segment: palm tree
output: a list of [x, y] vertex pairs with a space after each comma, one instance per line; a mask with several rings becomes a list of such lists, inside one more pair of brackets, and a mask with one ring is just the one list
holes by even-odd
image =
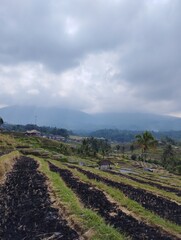
[[137, 144], [141, 147], [142, 151], [142, 155], [144, 156], [144, 160], [146, 160], [147, 152], [150, 148], [156, 147], [157, 143], [157, 139], [156, 141], [154, 137], [150, 132], [146, 131], [142, 134], [136, 135], [135, 137], [137, 140]]

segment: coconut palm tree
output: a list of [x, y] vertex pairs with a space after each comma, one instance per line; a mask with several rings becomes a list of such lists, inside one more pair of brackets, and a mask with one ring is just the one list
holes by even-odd
[[144, 158], [144, 160], [146, 160], [147, 152], [150, 148], [152, 148], [156, 147], [157, 143], [157, 141], [151, 133], [147, 131], [146, 131], [142, 134], [136, 135], [135, 137], [137, 141], [136, 141], [139, 146], [140, 146], [142, 150], [142, 154]]

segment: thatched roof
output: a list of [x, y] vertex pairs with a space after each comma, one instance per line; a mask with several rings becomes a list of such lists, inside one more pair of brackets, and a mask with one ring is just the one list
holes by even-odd
[[40, 134], [40, 132], [36, 130], [29, 130], [25, 132], [28, 134]]

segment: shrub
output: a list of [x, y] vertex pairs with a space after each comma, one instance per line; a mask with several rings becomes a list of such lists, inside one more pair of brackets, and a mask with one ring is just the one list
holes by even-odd
[[137, 158], [136, 154], [132, 154], [131, 157], [132, 160], [136, 160]]

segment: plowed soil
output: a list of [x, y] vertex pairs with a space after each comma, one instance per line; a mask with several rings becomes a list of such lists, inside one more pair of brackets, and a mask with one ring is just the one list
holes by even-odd
[[119, 173], [118, 173], [111, 171], [107, 171], [111, 174], [120, 176], [134, 181], [139, 182], [137, 183], [147, 184], [151, 186], [153, 186], [159, 189], [164, 190], [168, 192], [170, 192], [174, 193], [179, 196], [181, 196], [181, 190], [178, 190], [178, 189], [166, 186], [164, 186], [160, 184], [150, 181], [145, 181], [141, 179], [140, 179], [130, 176]]
[[8, 174], [5, 184], [1, 186], [0, 193], [0, 240], [30, 240], [51, 239], [55, 239], [74, 240], [79, 239], [77, 232], [69, 227], [66, 221], [59, 216], [58, 209], [54, 208], [51, 203], [46, 184], [46, 179], [44, 175], [37, 171], [38, 165], [35, 160], [25, 157], [21, 157], [15, 164], [12, 172]]
[[102, 191], [97, 189], [90, 184], [85, 183], [74, 177], [71, 171], [64, 169], [59, 168], [50, 162], [49, 161], [49, 166], [52, 171], [59, 173], [61, 177], [65, 182], [78, 196], [85, 206], [92, 209], [100, 214], [104, 218], [106, 222], [112, 225], [116, 228], [122, 232], [124, 232], [129, 235], [132, 239], [137, 240], [149, 239], [156, 240], [168, 240], [179, 239], [168, 234], [162, 231], [157, 227], [150, 226], [143, 222], [139, 221], [130, 215], [127, 214], [120, 210], [116, 204], [109, 201], [106, 196]]
[[124, 184], [126, 183], [116, 182], [111, 180], [100, 176], [89, 171], [84, 170], [78, 167], [71, 166], [73, 167], [71, 168], [75, 168], [79, 171], [84, 174], [90, 179], [95, 179], [95, 180], [103, 182], [108, 185], [119, 189], [128, 197], [133, 200], [137, 202], [145, 208], [152, 211], [162, 217], [175, 223], [179, 225], [181, 225], [181, 205], [180, 205], [165, 198], [152, 194], [152, 193], [140, 188], [136, 188], [130, 185]]

